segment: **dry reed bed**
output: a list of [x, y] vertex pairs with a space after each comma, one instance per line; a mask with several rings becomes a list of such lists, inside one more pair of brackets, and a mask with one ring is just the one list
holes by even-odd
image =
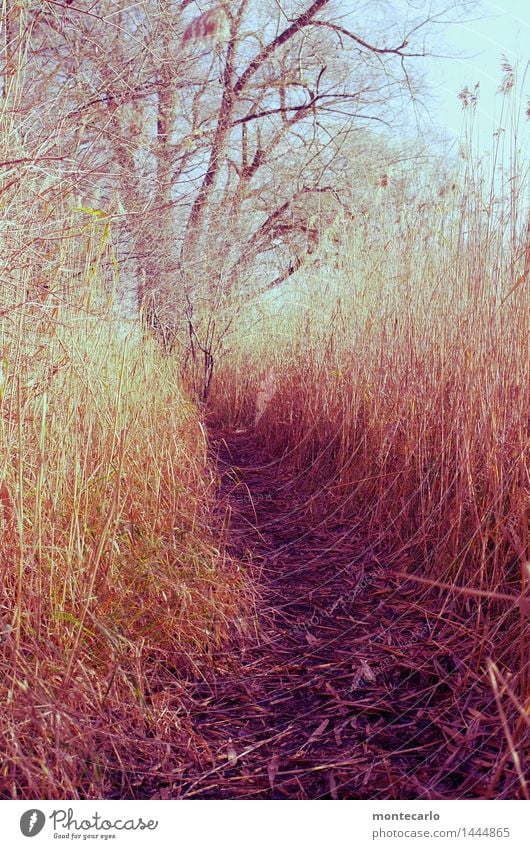
[[[528, 618], [500, 594], [516, 597], [527, 592], [529, 503], [530, 323], [528, 279], [521, 281], [525, 243], [501, 243], [495, 227], [485, 228], [460, 198], [447, 216], [438, 204], [434, 216], [401, 230], [385, 212], [374, 213], [373, 229], [363, 233], [355, 226], [345, 229], [338, 269], [325, 263], [302, 274], [285, 293], [252, 307], [242, 325], [218, 374], [212, 397], [213, 418], [255, 427], [256, 437], [305, 483], [313, 516], [362, 520], [367, 544], [381, 551], [393, 573], [407, 570], [425, 579], [464, 589], [466, 595], [443, 590], [440, 605], [455, 601], [476, 632], [475, 666], [485, 675], [487, 659], [482, 648], [492, 640], [498, 648], [494, 657], [511, 679], [514, 700], [496, 678], [495, 686], [508, 702], [519, 732], [527, 726], [522, 705], [528, 706]], [[520, 281], [512, 295], [503, 299], [516, 278]]]
[[195, 743], [188, 713], [186, 678], [196, 676], [221, 642], [233, 630], [244, 605], [248, 613], [249, 589], [242, 572], [223, 553], [221, 518], [212, 517], [215, 481], [207, 466], [205, 435], [196, 410], [180, 389], [176, 363], [150, 342], [119, 341], [114, 322], [91, 312], [90, 302], [77, 308], [56, 308], [44, 334], [28, 306], [9, 312], [3, 324], [3, 392], [0, 412], [2, 532], [0, 550], [2, 592], [0, 650], [2, 767], [0, 773], [1, 797], [67, 798], [141, 795], [145, 781], [156, 784], [158, 775], [176, 774], [192, 759]]
[[315, 273], [300, 298], [293, 287], [278, 310], [262, 306], [262, 320], [251, 333], [242, 332], [232, 344], [232, 354], [221, 367], [211, 404], [217, 416], [252, 423], [258, 396], [269, 385], [268, 396], [255, 431], [276, 452], [285, 452], [316, 487], [327, 486], [332, 503], [339, 501], [346, 511], [359, 504], [369, 517], [372, 531], [422, 545], [428, 565], [454, 576], [464, 563], [480, 564], [489, 588], [506, 580], [507, 569], [525, 547], [528, 512], [528, 459], [530, 380], [528, 288], [522, 286], [505, 301], [495, 295], [498, 279], [470, 278], [465, 257], [421, 253], [424, 234], [411, 235], [408, 245], [397, 239], [369, 246], [352, 233], [343, 246], [346, 266], [338, 272], [324, 267]]

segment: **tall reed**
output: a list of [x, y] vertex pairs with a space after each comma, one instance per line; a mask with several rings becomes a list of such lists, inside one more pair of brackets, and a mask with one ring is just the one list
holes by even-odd
[[[501, 594], [526, 598], [529, 578], [530, 410], [530, 319], [527, 176], [513, 166], [502, 183], [471, 156], [446, 184], [425, 181], [402, 205], [397, 197], [375, 201], [368, 217], [344, 222], [336, 254], [302, 270], [289, 286], [249, 303], [211, 392], [212, 417], [254, 429], [255, 435], [306, 486], [312, 521], [351, 522], [363, 530], [368, 545], [379, 550], [392, 573], [407, 571], [429, 581], [454, 587], [463, 612], [467, 610], [476, 625], [478, 664], [484, 660], [481, 646], [492, 640], [498, 645], [498, 657], [511, 667], [521, 705], [528, 705], [528, 620], [515, 605], [498, 601]], [[457, 592], [477, 592], [475, 605]], [[276, 389], [263, 404], [265, 384]]]
[[96, 305], [92, 283], [76, 305], [58, 299], [46, 317], [30, 303], [6, 306], [2, 332], [2, 395], [0, 407], [0, 578], [2, 589], [0, 616], [0, 733], [3, 753], [0, 783], [1, 797], [60, 798], [145, 795], [162, 789], [170, 773], [174, 782], [190, 757], [200, 757], [200, 746], [188, 717], [186, 679], [202, 674], [224, 639], [244, 626], [252, 596], [243, 573], [225, 554], [221, 518], [213, 518], [216, 479], [209, 467], [205, 434], [197, 410], [180, 386], [177, 359], [163, 356], [156, 342], [117, 332], [122, 326], [115, 316]]

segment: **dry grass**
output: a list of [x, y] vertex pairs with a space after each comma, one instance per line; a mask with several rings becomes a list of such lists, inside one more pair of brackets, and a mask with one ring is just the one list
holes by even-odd
[[250, 617], [252, 605], [247, 577], [224, 553], [224, 517], [215, 511], [217, 482], [209, 464], [206, 438], [198, 410], [182, 387], [177, 358], [166, 357], [154, 340], [142, 339], [137, 326], [120, 322], [114, 294], [124, 289], [115, 243], [120, 224], [78, 196], [76, 181], [65, 178], [62, 163], [33, 161], [23, 146], [17, 113], [0, 113], [2, 159], [9, 164], [2, 173], [3, 214], [0, 229], [0, 581], [0, 739], [1, 743], [0, 798], [88, 798], [145, 796], [179, 775], [194, 758], [197, 741], [189, 716], [189, 680], [204, 675], [223, 640], [243, 627], [242, 610]]
[[[381, 552], [394, 575], [405, 570], [431, 582], [447, 583], [439, 604], [456, 603], [477, 634], [473, 666], [488, 676], [484, 646], [493, 642], [505, 685], [496, 684], [499, 702], [508, 702], [519, 737], [530, 698], [528, 671], [528, 618], [498, 595], [526, 596], [529, 573], [530, 324], [527, 237], [523, 193], [481, 204], [478, 174], [466, 173], [462, 189], [433, 196], [427, 209], [404, 207], [405, 221], [396, 222], [395, 207], [383, 204], [373, 210], [369, 226], [345, 224], [337, 268], [324, 259], [321, 265], [308, 270], [274, 299], [250, 308], [215, 383], [211, 400], [214, 418], [255, 428], [256, 437], [303, 481], [315, 520], [329, 514], [334, 522], [352, 517], [364, 528], [367, 545]], [[514, 743], [506, 735], [508, 759]]]
[[[476, 569], [492, 590], [510, 574], [526, 544], [525, 532], [528, 503], [528, 392], [529, 380], [527, 291], [522, 287], [503, 304], [491, 294], [483, 277], [480, 290], [473, 289], [448, 258], [404, 264], [399, 240], [387, 245], [382, 256], [378, 245], [367, 248], [353, 238], [348, 250], [356, 253], [336, 292], [321, 296], [326, 270], [314, 280], [307, 302], [282, 304], [282, 316], [270, 315], [270, 325], [259, 325], [256, 334], [245, 336], [219, 377], [214, 406], [222, 417], [237, 409], [240, 422], [254, 419], [254, 406], [273, 376], [277, 389], [259, 417], [258, 435], [277, 452], [286, 452], [315, 487], [327, 486], [331, 505], [339, 503], [342, 510], [363, 509], [371, 532], [397, 543], [420, 548], [426, 569], [456, 578], [465, 564]], [[404, 249], [414, 251], [422, 236], [414, 236]]]
[[[225, 555], [223, 518], [212, 511], [216, 484], [199, 415], [181, 387], [177, 364], [151, 341], [118, 338], [111, 307], [117, 269], [110, 222], [103, 210], [72, 211], [77, 203], [60, 173], [43, 175], [36, 168], [7, 173], [2, 187], [6, 227], [2, 228], [0, 479], [0, 564], [2, 587], [0, 614], [0, 731], [3, 749], [0, 796], [11, 798], [137, 797], [175, 788], [208, 746], [198, 736], [186, 679], [208, 674], [217, 648], [238, 628], [244, 633], [253, 595], [245, 574]], [[330, 516], [344, 524], [354, 515], [370, 550], [384, 552], [386, 566], [450, 587], [440, 597], [454, 603], [451, 587], [465, 588], [469, 595], [455, 597], [476, 634], [473, 663], [478, 675], [489, 678], [509, 759], [516, 763], [529, 724], [528, 601], [517, 611], [505, 598], [526, 598], [528, 579], [530, 313], [528, 309], [529, 261], [523, 182], [512, 167], [507, 198], [485, 193], [483, 177], [469, 164], [459, 189], [401, 210], [379, 198], [365, 223], [345, 224], [339, 258], [298, 274], [297, 286], [273, 301], [237, 308], [242, 322], [212, 386], [210, 416], [223, 425], [244, 425], [304, 483], [310, 518]], [[2, 132], [12, 157], [21, 155], [13, 129]], [[483, 647], [498, 646], [491, 660]]]
[[[526, 216], [519, 208], [515, 232], [512, 217], [501, 213], [514, 204], [513, 198], [490, 198], [490, 210], [482, 215], [480, 198], [471, 196], [469, 181], [448, 200], [443, 194], [413, 209], [402, 210], [409, 220], [396, 221], [396, 204], [374, 208], [369, 225], [346, 225], [335, 265], [324, 262], [307, 270], [287, 289], [250, 308], [231, 342], [231, 355], [221, 367], [212, 406], [221, 419], [248, 423], [258, 418], [258, 434], [277, 452], [286, 452], [318, 487], [327, 482], [332, 503], [363, 505], [373, 530], [421, 545], [428, 565], [450, 569], [452, 577], [464, 562], [478, 563], [486, 581], [505, 580], [510, 558], [523, 555], [527, 542], [530, 357], [529, 271]], [[501, 212], [490, 211], [501, 202]]]
[[212, 513], [216, 482], [208, 468], [205, 435], [196, 410], [180, 389], [176, 361], [163, 357], [155, 343], [118, 340], [114, 321], [92, 309], [86, 299], [76, 307], [57, 306], [44, 331], [27, 305], [7, 312], [3, 327], [3, 392], [0, 412], [2, 533], [0, 551], [2, 589], [0, 651], [2, 766], [0, 774], [0, 793], [3, 797], [62, 798], [140, 795], [178, 773], [193, 756], [195, 742], [186, 709], [186, 677], [196, 677], [229, 632], [233, 633], [244, 605], [248, 614], [249, 589], [238, 566], [224, 557], [220, 522]]

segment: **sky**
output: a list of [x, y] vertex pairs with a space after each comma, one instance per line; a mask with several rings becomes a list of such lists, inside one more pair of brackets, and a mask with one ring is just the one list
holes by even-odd
[[476, 107], [481, 147], [487, 149], [491, 144], [491, 137], [501, 122], [500, 110], [502, 98], [496, 94], [502, 78], [501, 62], [503, 56], [517, 66], [518, 91], [514, 92], [519, 101], [518, 111], [521, 116], [520, 141], [530, 149], [530, 122], [524, 115], [530, 96], [530, 65], [523, 80], [525, 70], [530, 61], [530, 0], [482, 0], [466, 21], [445, 28], [443, 52], [447, 58], [427, 59], [426, 79], [431, 95], [427, 103], [434, 122], [444, 128], [450, 138], [456, 138], [461, 135], [463, 123], [463, 113], [458, 94], [466, 84], [471, 89], [480, 82], [479, 99]]

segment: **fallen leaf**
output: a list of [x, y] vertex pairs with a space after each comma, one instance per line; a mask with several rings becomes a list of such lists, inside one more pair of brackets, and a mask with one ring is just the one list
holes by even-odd
[[324, 719], [319, 725], [311, 735], [308, 740], [307, 744], [314, 742], [319, 739], [327, 727], [329, 723], [329, 719]]
[[347, 715], [348, 711], [335, 688], [328, 682], [326, 682], [325, 687], [325, 691], [331, 695], [336, 701], [339, 714], [343, 716]]
[[367, 663], [363, 660], [361, 668], [362, 677], [367, 681], [371, 683], [375, 683], [376, 679], [376, 675]]
[[279, 756], [276, 754], [274, 754], [271, 759], [268, 765], [267, 769], [269, 781], [272, 790], [274, 790], [274, 784], [276, 776], [278, 772], [279, 766]]
[[230, 740], [227, 749], [227, 759], [230, 766], [233, 767], [237, 765], [238, 759], [237, 753], [232, 744]]

